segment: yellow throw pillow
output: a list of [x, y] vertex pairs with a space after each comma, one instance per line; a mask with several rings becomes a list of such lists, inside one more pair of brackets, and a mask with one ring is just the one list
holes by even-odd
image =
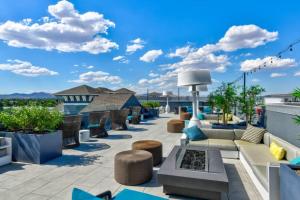
[[274, 142], [273, 141], [270, 145], [270, 151], [277, 160], [282, 160], [285, 156], [286, 151], [283, 149], [284, 148], [280, 146]]

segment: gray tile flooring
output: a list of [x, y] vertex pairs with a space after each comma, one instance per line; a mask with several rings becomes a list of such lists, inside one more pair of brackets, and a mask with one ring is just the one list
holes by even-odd
[[[143, 185], [131, 187], [120, 185], [114, 179], [114, 170], [113, 166], [115, 154], [121, 151], [130, 149], [132, 142], [142, 139], [154, 139], [162, 142], [164, 155], [166, 157], [174, 145], [179, 144], [179, 139], [182, 134], [175, 134], [167, 133], [166, 128], [167, 121], [171, 118], [178, 117], [172, 114], [167, 115], [163, 114], [160, 118], [143, 122], [142, 124], [133, 126], [127, 131], [109, 131], [109, 137], [104, 139], [92, 139], [88, 142], [82, 143], [80, 147], [63, 151], [63, 156], [42, 165], [36, 165], [20, 163], [14, 163], [10, 165], [0, 167], [0, 200], [13, 200], [17, 199], [28, 200], [50, 200], [71, 200], [71, 192], [74, 187], [81, 188], [94, 194], [98, 194], [106, 190], [110, 190], [114, 193], [116, 193], [124, 188], [128, 188], [172, 199], [185, 199], [187, 198], [163, 195], [162, 188], [158, 183], [155, 174], [151, 181]], [[239, 200], [246, 199], [252, 199], [259, 200], [261, 197], [252, 182], [239, 160], [231, 159], [224, 159], [225, 166], [227, 171], [230, 183], [229, 194], [224, 194], [223, 199], [235, 199]], [[154, 168], [154, 174], [159, 169]]]

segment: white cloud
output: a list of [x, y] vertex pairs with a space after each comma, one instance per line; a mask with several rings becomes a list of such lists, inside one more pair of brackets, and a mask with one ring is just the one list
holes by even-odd
[[231, 64], [228, 56], [224, 54], [216, 54], [216, 52], [229, 52], [241, 49], [250, 48], [254, 48], [260, 46], [277, 39], [278, 32], [270, 32], [255, 25], [243, 25], [239, 26], [233, 26], [228, 29], [223, 37], [215, 44], [208, 44], [201, 47], [197, 49], [193, 49], [180, 61], [171, 65], [171, 68], [181, 68], [187, 70], [191, 70], [203, 68], [208, 69], [212, 69], [218, 72], [225, 72], [227, 67], [227, 66]]
[[244, 48], [254, 48], [276, 40], [278, 36], [278, 32], [270, 32], [257, 26], [252, 24], [252, 25], [233, 26], [228, 29], [223, 38], [222, 37], [216, 45], [217, 46], [219, 50], [228, 51], [233, 51]]
[[88, 69], [93, 69], [95, 67], [91, 65], [86, 67]]
[[159, 56], [163, 54], [163, 52], [160, 48], [159, 50], [151, 50], [147, 52], [141, 57], [140, 58], [141, 61], [148, 62], [154, 62]]
[[300, 76], [300, 71], [296, 72], [295, 71], [294, 76]]
[[255, 78], [254, 77], [251, 81], [254, 83], [256, 83], [260, 82], [260, 80]]
[[93, 83], [104, 83], [113, 84], [117, 84], [121, 83], [122, 79], [118, 76], [114, 76], [106, 72], [100, 71], [91, 71], [84, 73], [80, 74], [78, 79], [76, 80], [72, 80], [69, 82], [82, 83], [80, 84]]
[[262, 28], [255, 25], [242, 25], [238, 26], [233, 26], [228, 29], [222, 38], [219, 39], [216, 43], [212, 44], [207, 44], [199, 48], [193, 48], [183, 47], [176, 49], [174, 53], [171, 53], [171, 57], [178, 57], [182, 59], [177, 62], [160, 65], [162, 69], [166, 73], [152, 79], [144, 78], [140, 80], [141, 86], [148, 87], [165, 87], [176, 88], [177, 76], [178, 72], [202, 69], [208, 69], [212, 71], [221, 72], [225, 72], [227, 68], [231, 63], [230, 58], [226, 53], [242, 49], [256, 48], [256, 47], [264, 45], [269, 42], [276, 40], [278, 36], [278, 32], [272, 32]]
[[279, 77], [283, 77], [287, 75], [286, 73], [272, 73], [270, 76], [270, 77], [275, 78]]
[[297, 65], [295, 59], [287, 58], [282, 59], [274, 56], [269, 56], [262, 59], [261, 58], [246, 60], [241, 63], [241, 71], [248, 71], [259, 68], [260, 67], [258, 66], [272, 69], [279, 68], [284, 68], [293, 67]]
[[149, 73], [149, 77], [153, 77], [152, 78], [160, 76], [159, 75], [159, 74], [151, 72]]
[[50, 17], [46, 16], [41, 18], [40, 23], [32, 23], [32, 19], [25, 19], [21, 22], [7, 21], [0, 25], [0, 39], [2, 40], [10, 46], [17, 47], [24, 47], [32, 49], [41, 49], [49, 51], [56, 50], [63, 52], [87, 52], [93, 54], [105, 53], [110, 51], [115, 48], [119, 48], [117, 44], [102, 36], [107, 34], [107, 30], [115, 25], [112, 21], [105, 19], [101, 13], [93, 12], [88, 12], [81, 14], [75, 9], [73, 4], [65, 0], [61, 0], [57, 4], [48, 6], [48, 10]]
[[16, 74], [24, 76], [32, 77], [45, 76], [49, 76], [58, 75], [58, 72], [52, 71], [44, 67], [36, 66], [35, 66], [29, 62], [15, 59], [16, 60], [9, 60], [6, 62], [8, 63], [0, 64], [0, 70], [5, 71], [9, 71]]
[[182, 47], [175, 50], [175, 52], [171, 53], [170, 52], [167, 56], [171, 58], [178, 57], [182, 58], [188, 55], [192, 50], [191, 46], [187, 45], [189, 46]]
[[129, 62], [129, 60], [124, 56], [117, 56], [113, 58], [113, 61], [118, 61], [116, 62], [128, 64]]
[[130, 45], [129, 43], [126, 48], [126, 52], [129, 54], [132, 54], [138, 50], [143, 49], [144, 47], [145, 41], [140, 38], [136, 38], [136, 39], [130, 41]]

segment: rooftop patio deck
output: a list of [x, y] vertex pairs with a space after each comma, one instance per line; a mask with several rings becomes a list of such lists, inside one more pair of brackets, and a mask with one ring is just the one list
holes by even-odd
[[[88, 142], [82, 143], [79, 148], [63, 150], [63, 156], [59, 158], [42, 165], [37, 165], [18, 163], [0, 167], [0, 200], [16, 199], [29, 200], [45, 200], [43, 199], [67, 200], [71, 200], [71, 192], [74, 187], [82, 188], [94, 194], [98, 194], [106, 190], [110, 190], [114, 193], [116, 193], [124, 188], [128, 188], [172, 199], [186, 199], [178, 196], [167, 196], [163, 194], [162, 186], [157, 183], [156, 174], [158, 168], [154, 168], [154, 175], [151, 181], [145, 184], [138, 186], [123, 186], [117, 183], [114, 179], [114, 155], [121, 151], [131, 149], [132, 142], [143, 139], [154, 139], [163, 142], [163, 154], [166, 158], [174, 145], [178, 145], [181, 134], [175, 134], [167, 133], [166, 128], [166, 124], [169, 119], [179, 117], [172, 114], [167, 115], [161, 115], [159, 119], [149, 120], [138, 125], [132, 125], [131, 129], [127, 131], [109, 131], [109, 137], [102, 139], [92, 139]], [[229, 180], [229, 194], [223, 196], [223, 199], [253, 199], [257, 200], [262, 199], [239, 160], [233, 159], [224, 159], [225, 165]]]

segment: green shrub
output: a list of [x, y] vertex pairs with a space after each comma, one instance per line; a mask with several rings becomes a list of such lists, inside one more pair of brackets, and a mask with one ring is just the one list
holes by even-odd
[[150, 101], [148, 102], [143, 102], [142, 105], [143, 107], [148, 108], [155, 108], [160, 107], [160, 103], [156, 101]]
[[43, 133], [51, 131], [56, 130], [63, 120], [62, 114], [55, 110], [51, 111], [45, 107], [29, 106], [24, 107], [12, 108], [8, 110], [0, 112], [0, 122], [7, 130], [12, 131], [21, 131], [27, 133]]

